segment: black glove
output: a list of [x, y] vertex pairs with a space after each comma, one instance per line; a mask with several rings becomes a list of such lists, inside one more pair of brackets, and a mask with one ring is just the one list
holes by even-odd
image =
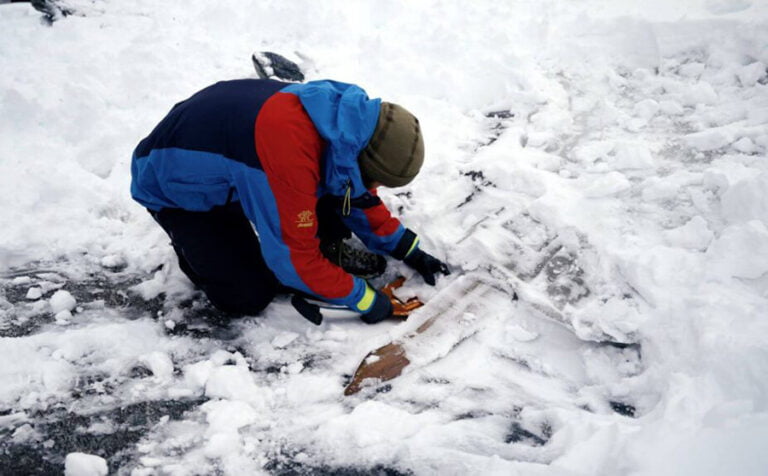
[[369, 311], [359, 317], [367, 324], [375, 324], [392, 316], [393, 308], [390, 300], [381, 290], [376, 290], [375, 298]]
[[426, 283], [433, 286], [435, 285], [435, 274], [439, 272], [445, 275], [449, 275], [450, 271], [446, 264], [434, 257], [418, 248], [416, 248], [403, 261], [409, 266], [417, 271], [423, 278]]

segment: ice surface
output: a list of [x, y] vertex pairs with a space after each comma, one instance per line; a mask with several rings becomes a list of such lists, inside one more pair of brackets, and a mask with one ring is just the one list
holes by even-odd
[[[6, 471], [59, 473], [79, 463], [98, 460], [98, 471], [119, 474], [766, 474], [766, 412], [768, 408], [768, 178], [768, 3], [743, 0], [428, 3], [341, 2], [251, 3], [235, 1], [131, 2], [74, 0], [66, 3], [76, 11], [47, 25], [28, 3], [0, 4], [0, 130], [0, 463]], [[417, 295], [429, 303], [408, 322], [367, 326], [352, 318], [334, 318], [313, 329], [280, 298], [261, 315], [227, 322], [182, 275], [165, 234], [128, 195], [130, 151], [175, 103], [214, 81], [251, 76], [250, 53], [267, 49], [298, 59], [309, 79], [331, 78], [360, 84], [373, 96], [404, 104], [420, 118], [428, 153], [422, 174], [408, 188], [382, 191], [383, 200], [420, 234], [423, 248], [451, 263], [453, 274], [430, 289], [410, 270], [392, 260], [386, 278], [409, 277], [403, 296]], [[413, 362], [399, 379], [368, 386], [354, 398], [341, 396], [353, 370], [372, 349], [413, 332], [431, 311], [451, 318], [434, 326], [429, 340], [409, 342]], [[466, 276], [478, 277], [485, 290], [480, 296], [456, 291]]]

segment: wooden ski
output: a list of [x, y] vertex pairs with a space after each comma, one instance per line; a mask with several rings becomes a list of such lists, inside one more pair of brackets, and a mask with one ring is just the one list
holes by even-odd
[[[402, 374], [404, 370], [411, 362], [410, 354], [417, 353], [422, 360], [434, 360], [447, 353], [455, 344], [463, 339], [467, 333], [467, 327], [458, 325], [468, 308], [479, 305], [484, 295], [493, 288], [487, 281], [476, 275], [462, 275], [430, 300], [429, 304], [413, 313], [403, 334], [389, 343], [369, 353], [360, 364], [344, 392], [348, 396], [356, 393], [366, 386], [394, 379]], [[444, 336], [443, 344], [434, 346], [426, 352], [418, 352], [417, 348], [420, 340], [428, 334], [431, 341], [435, 337]]]

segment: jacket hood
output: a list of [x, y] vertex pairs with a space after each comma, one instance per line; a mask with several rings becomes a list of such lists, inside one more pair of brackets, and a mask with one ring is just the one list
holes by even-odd
[[351, 185], [351, 197], [357, 197], [367, 192], [362, 180], [358, 163], [358, 156], [368, 143], [377, 124], [381, 105], [381, 99], [369, 99], [365, 91], [356, 85], [328, 80], [321, 80], [300, 84], [293, 84], [280, 91], [297, 95], [321, 136], [329, 144], [325, 153], [323, 166], [324, 174], [323, 192], [342, 197]]

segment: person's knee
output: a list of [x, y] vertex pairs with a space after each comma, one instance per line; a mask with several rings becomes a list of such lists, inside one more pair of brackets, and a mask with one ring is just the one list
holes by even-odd
[[220, 287], [205, 286], [203, 289], [211, 303], [218, 309], [227, 313], [243, 315], [254, 315], [258, 314], [268, 306], [277, 294], [275, 286], [268, 286], [256, 288], [252, 287], [247, 288], [232, 285], [234, 286]]
[[211, 300], [211, 303], [219, 310], [228, 314], [236, 315], [253, 316], [260, 314], [268, 305], [271, 301], [252, 302], [230, 303], [232, 302], [217, 301]]

